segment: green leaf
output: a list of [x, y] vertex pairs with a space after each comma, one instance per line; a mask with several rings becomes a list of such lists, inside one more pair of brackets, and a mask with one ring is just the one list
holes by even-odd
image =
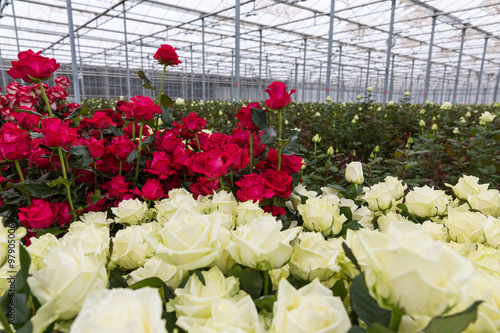
[[[342, 214], [346, 217], [348, 221], [352, 220], [352, 212], [350, 208], [345, 206], [343, 206], [339, 208], [341, 216]], [[357, 230], [356, 228], [355, 230]]]
[[344, 241], [342, 244], [342, 247], [344, 251], [347, 258], [350, 259], [350, 260], [360, 272], [362, 271], [360, 266], [352, 251]]
[[129, 286], [128, 285], [123, 277], [125, 273], [124, 271], [118, 268], [116, 268], [110, 271], [109, 286], [110, 289], [117, 288], [126, 288]]
[[161, 106], [168, 108], [171, 108], [175, 103], [169, 96], [163, 93], [162, 94], [160, 102]]
[[337, 281], [331, 289], [334, 295], [339, 297], [344, 301], [348, 294], [348, 289], [347, 291], [345, 280], [343, 279], [341, 279]]
[[290, 142], [282, 149], [282, 153], [285, 155], [290, 155], [294, 154], [294, 150], [297, 145], [298, 139], [298, 135], [300, 132], [301, 131], [293, 130], [290, 136]]
[[395, 333], [392, 330], [378, 323], [375, 323], [366, 330], [366, 333]]
[[265, 295], [253, 300], [255, 304], [259, 309], [263, 309], [271, 313], [272, 313], [273, 310], [273, 306], [277, 299], [277, 295]]
[[245, 268], [241, 273], [240, 277], [240, 281], [242, 285], [244, 291], [245, 291], [254, 299], [260, 297], [263, 286], [263, 279], [260, 273], [250, 268]]
[[50, 187], [53, 187], [61, 184], [64, 185], [68, 185], [70, 184], [67, 180], [62, 177], [64, 176], [61, 176], [55, 180], [54, 180], [51, 182], [46, 184]]
[[138, 74], [138, 75], [143, 81], [143, 87], [147, 89], [154, 90], [156, 90], [156, 88], [153, 84], [152, 81], [149, 80], [143, 71], [139, 71]]
[[41, 183], [35, 184], [37, 183], [33, 184], [17, 184], [13, 186], [18, 189], [20, 189], [18, 190], [24, 189], [30, 193], [30, 195], [36, 198], [46, 198], [50, 197], [54, 194], [54, 190], [45, 183]]
[[202, 273], [199, 269], [196, 269], [192, 272], [194, 272], [200, 281], [205, 287], [206, 283], [206, 282], [204, 277]]
[[452, 315], [444, 317], [439, 317], [433, 318], [427, 326], [422, 332], [429, 333], [458, 333], [463, 331], [467, 328], [469, 324], [475, 322], [477, 315], [477, 310], [478, 306], [483, 302], [481, 301], [476, 301], [467, 309], [459, 313]]
[[293, 188], [292, 193], [300, 197], [301, 201], [301, 204], [306, 204], [306, 203], [308, 199], [308, 197], [299, 193], [295, 191], [295, 188], [294, 190]]
[[138, 151], [139, 150], [135, 149], [131, 151], [127, 157], [126, 160], [127, 163], [133, 163], [139, 156]]
[[165, 284], [160, 278], [156, 277], [150, 277], [133, 284], [128, 287], [131, 289], [139, 289], [144, 287], [161, 288], [165, 286]]
[[358, 230], [362, 228], [362, 224], [361, 226], [356, 220], [352, 220], [352, 221], [345, 223], [342, 226], [341, 232], [337, 235], [337, 237], [346, 235], [347, 234], [347, 230]]
[[37, 115], [41, 117], [43, 117], [43, 115], [37, 112], [32, 110], [20, 109], [14, 109], [15, 112], [20, 113], [25, 113]]
[[167, 126], [167, 128], [171, 128], [173, 125], [174, 120], [171, 111], [173, 109], [167, 108], [162, 108], [162, 112], [160, 116], [160, 118], [165, 126]]
[[113, 125], [109, 125], [109, 129], [112, 133], [113, 134], [117, 136], [123, 136], [123, 135], [117, 127]]
[[85, 109], [84, 107], [80, 107], [76, 109], [65, 118], [65, 120], [71, 120], [78, 116], [83, 109]]
[[258, 128], [264, 132], [260, 139], [261, 143], [266, 144], [272, 144], [275, 140], [277, 136], [275, 130], [271, 127], [268, 124], [265, 110], [256, 108], [252, 108], [252, 121]]
[[326, 186], [344, 193], [346, 192], [346, 189], [343, 187], [339, 185], [335, 184], [329, 184]]
[[366, 331], [365, 329], [359, 326], [352, 326], [349, 331], [346, 332], [349, 333], [365, 333]]
[[69, 154], [71, 157], [70, 161], [70, 166], [75, 168], [86, 167], [91, 165], [93, 161], [93, 159], [88, 148], [84, 146], [78, 145], [76, 146], [71, 146], [69, 150]]
[[391, 311], [381, 308], [376, 301], [370, 294], [365, 284], [361, 275], [357, 275], [353, 280], [350, 289], [351, 304], [352, 308], [359, 318], [369, 326], [373, 325], [375, 323], [380, 323], [385, 326], [389, 326], [391, 314]]

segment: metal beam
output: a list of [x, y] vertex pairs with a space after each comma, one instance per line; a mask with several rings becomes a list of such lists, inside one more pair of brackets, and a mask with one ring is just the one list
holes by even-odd
[[78, 72], [76, 58], [76, 49], [75, 44], [74, 29], [72, 13], [72, 9], [71, 0], [66, 0], [67, 6], [68, 26], [71, 51], [72, 66], [73, 78], [73, 82], [72, 80], [74, 90], [75, 102], [79, 104], [81, 103], [80, 94], [79, 82], [78, 77]]
[[386, 60], [385, 79], [384, 83], [383, 100], [382, 102], [384, 106], [385, 106], [387, 98], [387, 93], [389, 74], [389, 70], [390, 62], [392, 47], [393, 34], [394, 24], [395, 8], [396, 4], [396, 0], [392, 0], [391, 13], [390, 22], [390, 26], [388, 40], [387, 45], [388, 43], [387, 55]]
[[427, 63], [426, 74], [424, 90], [424, 96], [423, 94], [424, 99], [423, 102], [425, 103], [426, 100], [428, 95], [430, 80], [430, 74], [431, 66], [432, 52], [436, 22], [437, 16], [433, 16], [432, 24], [430, 41], [429, 46], [428, 60]]
[[236, 103], [240, 104], [240, 89], [239, 85], [240, 77], [240, 0], [235, 0], [235, 77]]
[[366, 77], [365, 88], [365, 93], [368, 87], [369, 81], [369, 77], [370, 63], [371, 51], [368, 52], [367, 69]]
[[[334, 23], [333, 25], [334, 20], [335, 4], [335, 0], [331, 0], [330, 13], [329, 29], [328, 42], [327, 66], [326, 82], [325, 87], [326, 96], [330, 96], [330, 80], [331, 76], [332, 56], [332, 51], [333, 35]], [[338, 97], [338, 92], [337, 95]]]
[[458, 84], [460, 72], [461, 63], [463, 51], [464, 40], [465, 38], [466, 28], [465, 26], [462, 30], [462, 32], [460, 48], [458, 61], [456, 75], [454, 87], [453, 99], [452, 103], [455, 104], [456, 102], [456, 98], [458, 86]]
[[480, 70], [478, 79], [478, 83], [476, 95], [475, 104], [479, 103], [478, 102], [480, 90], [481, 82], [483, 71], [485, 58], [486, 54], [488, 38], [490, 37], [485, 37], [484, 47]]
[[206, 101], [206, 91], [205, 72], [205, 24], [204, 17], [201, 19], [202, 23], [202, 99], [205, 104]]
[[302, 87], [302, 93], [301, 102], [304, 102], [305, 98], [305, 82], [306, 64], [306, 57], [307, 43], [307, 39], [304, 39], [304, 45], [303, 68]]
[[[128, 98], [130, 101], [131, 97], [131, 89], [130, 74], [128, 56], [128, 51], [127, 34], [126, 13], [125, 2], [122, 3], [123, 7], [123, 14], [124, 30], [125, 50], [126, 73], [127, 83], [127, 92]], [[161, 96], [158, 97], [161, 98]]]
[[499, 72], [497, 76], [495, 87], [493, 99], [494, 102], [496, 102], [497, 96], [500, 80], [500, 69]]

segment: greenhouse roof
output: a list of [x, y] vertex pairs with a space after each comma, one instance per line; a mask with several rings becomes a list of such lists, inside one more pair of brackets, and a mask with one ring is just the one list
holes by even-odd
[[[176, 47], [183, 64], [171, 70], [178, 71], [192, 70], [202, 72], [202, 48], [204, 39], [205, 71], [231, 76], [235, 43], [235, 0], [99, 0], [73, 0], [72, 12], [79, 50], [83, 64], [125, 67], [125, 12], [129, 63], [131, 68], [159, 66], [151, 57], [162, 43]], [[483, 76], [483, 80], [497, 77], [500, 67], [500, 6], [497, 0], [396, 0], [392, 52], [396, 82], [408, 79], [414, 63], [413, 78], [425, 79], [433, 17], [436, 21], [432, 53], [432, 84], [437, 85], [444, 75], [450, 82], [454, 81], [459, 58], [462, 32], [466, 29], [461, 66], [461, 76], [471, 72], [475, 81], [481, 69], [483, 53], [487, 40]], [[331, 0], [240, 0], [240, 16], [241, 74], [258, 78], [260, 53], [262, 55], [262, 78], [267, 67], [273, 78], [286, 80], [297, 70], [302, 81], [304, 62], [307, 80], [325, 80], [328, 46]], [[332, 82], [337, 81], [338, 63], [341, 62], [346, 80], [360, 78], [369, 69], [371, 77], [385, 75], [392, 0], [336, 0], [334, 10], [332, 69]], [[71, 57], [66, 0], [0, 0], [0, 49], [3, 59], [17, 59], [18, 45], [21, 51], [31, 49], [58, 60], [62, 64], [71, 62]], [[260, 50], [260, 38], [262, 38], [262, 54]]]

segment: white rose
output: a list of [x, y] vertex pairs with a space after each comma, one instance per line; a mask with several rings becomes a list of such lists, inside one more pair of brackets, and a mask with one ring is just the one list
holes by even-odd
[[265, 215], [265, 213], [258, 203], [258, 202], [247, 201], [239, 204], [235, 209], [237, 213], [237, 225], [241, 226], [246, 224], [252, 221], [257, 218]]
[[90, 253], [99, 253], [103, 252], [107, 255], [109, 248], [109, 230], [107, 227], [103, 227], [93, 224], [76, 221], [71, 223], [67, 234], [64, 235], [60, 240], [61, 246], [70, 245], [77, 242], [80, 243], [85, 254]]
[[115, 222], [125, 224], [138, 224], [143, 222], [146, 217], [146, 213], [148, 209], [147, 203], [139, 200], [140, 199], [128, 199], [120, 202], [117, 207], [110, 208], [115, 216]]
[[361, 198], [367, 202], [370, 209], [374, 211], [385, 211], [389, 209], [394, 210], [396, 209], [397, 204], [401, 203], [404, 196], [404, 192], [408, 186], [402, 184], [401, 181], [394, 177], [386, 176], [385, 181], [376, 184], [370, 187], [364, 187], [363, 189], [365, 193]]
[[146, 224], [130, 226], [118, 231], [113, 238], [113, 250], [109, 264], [111, 268], [118, 266], [127, 269], [135, 269], [144, 265], [146, 259], [153, 256], [153, 250], [147, 242], [145, 241], [144, 236], [154, 232], [158, 229], [159, 224], [155, 223], [146, 223]]
[[105, 266], [106, 260], [106, 253], [99, 253], [85, 254], [81, 243], [76, 243], [62, 247], [47, 254], [44, 260], [44, 267], [31, 275], [27, 280], [32, 293], [42, 305], [31, 320], [34, 328], [33, 333], [43, 332], [45, 328], [57, 319], [69, 320], [76, 316], [79, 312], [85, 299], [90, 291], [97, 289], [105, 289], [108, 283], [108, 278]]
[[203, 326], [197, 323], [194, 324], [191, 331], [198, 333], [235, 332], [233, 333], [264, 333], [265, 329], [259, 320], [259, 316], [254, 303], [251, 297], [248, 295], [240, 299], [236, 298], [225, 299], [227, 298], [218, 299], [214, 300], [211, 305], [211, 317], [205, 322]]
[[168, 195], [169, 195], [168, 199], [164, 199], [160, 201], [155, 201], [155, 209], [157, 213], [157, 221], [163, 224], [169, 221], [176, 211], [181, 208], [184, 210], [192, 210], [197, 205], [197, 201], [193, 198], [192, 194], [184, 189], [176, 189], [169, 191]]
[[484, 234], [486, 241], [487, 244], [492, 247], [496, 248], [500, 247], [500, 220], [491, 216], [488, 216], [487, 219], [486, 223], [483, 230], [484, 230]]
[[491, 190], [487, 190], [480, 193], [476, 195], [470, 195], [466, 198], [472, 208], [480, 211], [486, 215], [490, 215], [496, 217], [500, 217], [500, 195], [499, 190], [493, 189]]
[[443, 102], [443, 103], [440, 108], [440, 109], [445, 110], [450, 110], [453, 106], [454, 105], [450, 102]]
[[353, 212], [352, 219], [357, 221], [361, 225], [365, 228], [374, 229], [373, 223], [372, 223], [374, 218], [374, 214], [369, 208], [365, 206], [360, 206], [357, 210]]
[[370, 291], [382, 306], [389, 308], [396, 306], [400, 307], [405, 314], [412, 315], [434, 316], [441, 315], [460, 301], [467, 294], [474, 268], [471, 262], [447, 247], [441, 242], [433, 240], [432, 236], [419, 227], [409, 223], [392, 223], [386, 234], [380, 232], [363, 229], [355, 232], [352, 249], [356, 257], [364, 269], [366, 282]]
[[476, 195], [487, 190], [488, 190], [489, 184], [478, 184], [480, 178], [472, 176], [465, 176], [465, 175], [460, 178], [455, 186], [448, 184], [444, 184], [447, 186], [452, 188], [454, 193], [459, 199], [466, 200], [469, 195]]
[[214, 192], [213, 198], [212, 199], [212, 203], [215, 204], [218, 210], [226, 214], [236, 215], [234, 214], [236, 213], [235, 209], [238, 205], [238, 204], [234, 196], [231, 192], [227, 192], [223, 190], [222, 190], [218, 193]]
[[52, 233], [47, 233], [37, 238], [32, 236], [31, 240], [31, 244], [26, 248], [30, 255], [31, 259], [31, 265], [30, 270], [31, 272], [45, 267], [43, 261], [46, 255], [52, 251], [56, 250], [61, 246], [59, 241]]
[[426, 185], [423, 187], [416, 187], [406, 195], [405, 202], [409, 212], [419, 217], [429, 217], [441, 215], [446, 212], [447, 206], [450, 202], [450, 197], [446, 195], [444, 191], [434, 189]]
[[256, 219], [246, 225], [240, 226], [235, 230], [231, 232], [231, 240], [226, 249], [229, 253], [239, 264], [259, 270], [268, 270], [282, 267], [290, 258], [292, 254], [292, 247], [289, 243], [296, 238], [302, 227], [291, 228], [281, 232], [282, 226], [281, 221], [277, 221], [273, 216], [265, 216]]
[[310, 231], [317, 231], [321, 232], [326, 236], [331, 234], [336, 235], [340, 233], [343, 223], [348, 220], [344, 215], [340, 215], [340, 210], [338, 206], [333, 206], [328, 203], [325, 198], [309, 198], [306, 203], [298, 206], [298, 211], [304, 221], [304, 227]]
[[[302, 184], [298, 184], [293, 190], [299, 194], [308, 198], [316, 198], [317, 196], [317, 192], [313, 191], [308, 191]], [[297, 195], [292, 192], [290, 199], [292, 203], [295, 210], [297, 210], [297, 208], [301, 203], [301, 197]]]
[[317, 279], [305, 286], [297, 290], [286, 280], [282, 279], [279, 284], [277, 301], [275, 302], [273, 311], [274, 315], [271, 328], [269, 333], [279, 333], [283, 332], [290, 333], [316, 332], [343, 333], [347, 332], [351, 327], [350, 319], [340, 298], [333, 295], [332, 291], [323, 286]]
[[176, 105], [183, 105], [185, 104], [185, 100], [179, 97], [179, 98], [176, 99], [175, 102]]
[[118, 333], [132, 333], [167, 332], [165, 319], [162, 319], [162, 312], [163, 308], [161, 298], [157, 289], [145, 287], [137, 290], [126, 289], [96, 290], [90, 293], [86, 299], [79, 314], [71, 326], [69, 333], [93, 333], [97, 332]]
[[134, 284], [142, 280], [153, 277], [157, 277], [166, 283], [166, 285], [176, 289], [182, 281], [184, 275], [184, 271], [180, 270], [175, 266], [168, 263], [155, 256], [150, 258], [146, 259], [144, 266], [139, 268], [132, 272], [127, 276], [127, 284], [130, 285]]
[[210, 221], [211, 221], [216, 224], [216, 220], [222, 226], [228, 230], [230, 230], [234, 229], [235, 225], [235, 219], [234, 215], [230, 214], [227, 214], [220, 211], [215, 211], [208, 215], [207, 215]]
[[[216, 266], [207, 271], [201, 271], [205, 281], [205, 285], [200, 281], [196, 274], [192, 274], [184, 288], [178, 288], [174, 291], [176, 296], [167, 303], [166, 308], [168, 312], [176, 311], [177, 319], [176, 325], [189, 332], [195, 323], [203, 326], [211, 316], [211, 304], [218, 299], [229, 299], [233, 297], [237, 297], [239, 290], [239, 283], [238, 279], [232, 276], [226, 278], [223, 274]], [[241, 296], [247, 296], [242, 294]]]
[[448, 232], [446, 228], [443, 224], [437, 223], [435, 223], [431, 221], [426, 221], [422, 224], [422, 228], [430, 234], [431, 234], [434, 239], [434, 240], [439, 241], [445, 242], [445, 243], [449, 241], [449, 237]]
[[462, 206], [458, 208], [448, 208], [448, 218], [444, 220], [444, 223], [448, 229], [449, 235], [451, 239], [459, 243], [468, 242], [484, 242], [483, 230], [486, 224], [487, 218], [482, 214], [478, 212], [473, 212], [469, 211], [467, 206]]
[[84, 222], [85, 223], [91, 223], [95, 224], [99, 226], [107, 226], [115, 221], [112, 219], [108, 219], [107, 216], [107, 212], [87, 212], [79, 217], [80, 221]]
[[474, 250], [469, 252], [467, 258], [472, 261], [477, 269], [480, 269], [493, 276], [500, 278], [500, 250], [485, 246], [481, 244], [477, 244], [477, 248]]
[[489, 111], [486, 111], [482, 113], [480, 117], [480, 121], [486, 124], [486, 123], [493, 122], [496, 116], [496, 115], [491, 114]]
[[[15, 294], [15, 284], [11, 284], [15, 279], [16, 274], [17, 274], [21, 267], [20, 262], [19, 251], [19, 242], [15, 245], [17, 246], [14, 252], [4, 265], [0, 267], [0, 296], [9, 291]], [[15, 316], [15, 312], [13, 313], [9, 312], [9, 318], [10, 315]], [[4, 328], [0, 324], [0, 328]]]
[[340, 267], [337, 262], [337, 259], [343, 252], [336, 248], [334, 244], [325, 240], [321, 233], [311, 232], [304, 232], [299, 235], [299, 242], [294, 245], [293, 249], [293, 253], [290, 259], [289, 265], [290, 271], [296, 278], [307, 281], [311, 281], [317, 278], [321, 281], [325, 281], [329, 279], [338, 272], [340, 271]]
[[23, 238], [26, 234], [26, 230], [23, 226], [15, 230], [10, 225], [9, 228], [5, 228], [3, 221], [3, 217], [0, 216], [0, 268], [7, 262], [8, 264], [8, 259], [13, 257], [11, 256], [16, 253], [19, 240]]
[[170, 219], [161, 230], [157, 233], [158, 237], [147, 236], [146, 239], [153, 249], [155, 254], [170, 264], [175, 265], [182, 270], [191, 270], [208, 266], [221, 256], [222, 249], [219, 237], [221, 226], [219, 221], [211, 222], [208, 216], [180, 209]]
[[356, 184], [361, 184], [364, 182], [363, 169], [361, 162], [359, 162], [355, 161], [350, 163], [346, 166], [345, 173], [345, 177], [347, 181]]

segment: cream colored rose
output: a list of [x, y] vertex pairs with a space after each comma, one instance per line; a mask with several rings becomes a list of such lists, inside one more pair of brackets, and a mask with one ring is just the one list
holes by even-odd
[[[19, 252], [19, 241], [16, 245], [16, 250], [3, 266], [0, 267], [0, 297], [11, 288], [12, 277], [16, 275], [21, 267], [20, 263]], [[0, 328], [4, 328], [0, 324]], [[13, 291], [15, 290], [10, 290]]]
[[392, 223], [385, 233], [363, 229], [355, 232], [352, 249], [356, 257], [364, 269], [366, 282], [370, 291], [382, 306], [389, 308], [396, 306], [400, 307], [405, 314], [412, 315], [433, 316], [442, 315], [446, 311], [460, 302], [467, 293], [474, 270], [472, 263], [438, 241], [434, 241], [431, 235], [426, 232], [420, 227], [410, 223]]
[[107, 212], [87, 212], [79, 217], [80, 221], [84, 222], [85, 223], [91, 223], [95, 224], [99, 226], [107, 226], [115, 221], [112, 219], [108, 219], [107, 216]]
[[3, 221], [3, 217], [0, 216], [0, 268], [7, 262], [8, 264], [8, 258], [12, 258], [12, 255], [14, 255], [20, 239], [22, 239], [26, 234], [26, 229], [23, 227], [17, 228], [15, 231], [12, 225], [8, 228], [5, 227]]
[[448, 184], [445, 185], [452, 188], [454, 193], [459, 199], [466, 200], [469, 195], [476, 195], [487, 190], [489, 186], [488, 184], [478, 184], [480, 178], [473, 176], [465, 176], [465, 175], [460, 178], [455, 186]]
[[222, 249], [219, 237], [221, 227], [220, 222], [214, 221], [213, 223], [207, 215], [200, 214], [182, 209], [178, 209], [161, 230], [159, 230], [156, 237], [147, 236], [146, 239], [153, 249], [156, 255], [170, 264], [175, 265], [182, 270], [191, 270], [208, 266], [221, 256]]
[[234, 215], [230, 214], [227, 214], [220, 211], [215, 211], [208, 215], [207, 215], [210, 221], [214, 223], [218, 223], [222, 226], [228, 230], [230, 230], [234, 229], [235, 225], [235, 219]]
[[265, 213], [261, 207], [259, 206], [258, 202], [247, 201], [241, 203], [235, 208], [237, 215], [237, 219], [236, 221], [238, 226], [244, 225], [252, 221], [257, 218], [265, 215]]
[[109, 229], [95, 224], [76, 221], [71, 224], [68, 231], [60, 240], [61, 246], [70, 245], [77, 242], [80, 243], [85, 254], [90, 253], [99, 253], [103, 252], [107, 255], [109, 248]]
[[485, 238], [488, 245], [494, 248], [499, 248], [500, 246], [500, 220], [491, 216], [488, 216], [487, 219], [484, 229], [483, 228]]
[[374, 227], [373, 224], [374, 214], [372, 210], [365, 206], [360, 206], [357, 210], [353, 212], [352, 219], [357, 221], [361, 225], [365, 228], [372, 229], [373, 231]]
[[[308, 191], [302, 184], [298, 184], [293, 190], [299, 194], [308, 198], [316, 198], [317, 196], [317, 192], [313, 191]], [[297, 208], [301, 203], [301, 197], [297, 195], [292, 192], [290, 199], [293, 205], [294, 210], [297, 210]]]
[[459, 243], [468, 242], [484, 242], [484, 235], [483, 230], [488, 219], [482, 214], [478, 212], [473, 212], [469, 211], [467, 205], [456, 208], [448, 207], [448, 218], [444, 219], [444, 223], [448, 229], [449, 235], [451, 239]]
[[361, 184], [364, 182], [363, 169], [361, 162], [359, 162], [355, 161], [350, 163], [346, 166], [345, 173], [345, 177], [347, 181], [356, 184]]
[[370, 209], [374, 211], [385, 211], [389, 209], [394, 210], [396, 209], [397, 204], [401, 203], [404, 196], [404, 192], [408, 186], [402, 184], [401, 181], [394, 177], [386, 176], [385, 181], [376, 184], [370, 187], [364, 187], [364, 194], [361, 199], [367, 202]]
[[424, 221], [426, 222], [422, 223], [422, 228], [430, 234], [431, 234], [434, 239], [434, 240], [438, 241], [447, 242], [450, 240], [447, 228], [442, 224], [438, 223], [435, 223], [431, 221]]
[[148, 209], [147, 203], [139, 200], [140, 199], [128, 199], [120, 202], [117, 207], [110, 208], [115, 216], [115, 222], [123, 224], [130, 224], [130, 225], [142, 223], [146, 218], [146, 213]]
[[175, 104], [178, 105], [183, 105], [185, 104], [185, 100], [179, 97], [177, 99], [176, 97]]
[[113, 250], [109, 265], [113, 268], [117, 266], [126, 269], [135, 269], [144, 265], [145, 261], [149, 258], [153, 256], [153, 250], [147, 242], [145, 241], [144, 236], [156, 232], [160, 225], [156, 223], [145, 223], [147, 224], [129, 226], [124, 229], [118, 231], [112, 240], [113, 244]]
[[413, 214], [419, 217], [431, 217], [441, 215], [445, 213], [451, 198], [446, 195], [444, 191], [434, 189], [426, 185], [423, 187], [416, 187], [406, 195], [405, 202], [406, 206], [408, 209], [409, 213]]
[[486, 111], [482, 113], [480, 117], [480, 121], [486, 124], [486, 123], [493, 122], [496, 116], [497, 115], [492, 114], [488, 111]]
[[216, 206], [218, 210], [226, 214], [235, 215], [236, 213], [235, 209], [238, 205], [238, 204], [234, 196], [231, 192], [227, 192], [223, 190], [219, 191], [221, 192], [214, 192], [212, 200], [212, 203]]
[[138, 333], [167, 332], [165, 319], [162, 319], [162, 312], [163, 308], [161, 298], [157, 289], [145, 287], [137, 290], [125, 289], [112, 289], [96, 290], [90, 293], [86, 299], [79, 314], [71, 326], [69, 333], [94, 333], [98, 332], [117, 333]]
[[45, 267], [44, 263], [44, 259], [49, 252], [56, 250], [61, 246], [59, 241], [52, 233], [47, 233], [37, 238], [35, 237], [31, 238], [31, 244], [26, 248], [30, 255], [31, 261], [30, 272], [41, 269], [41, 268]]
[[205, 322], [203, 326], [197, 323], [194, 324], [191, 331], [198, 333], [230, 332], [239, 333], [264, 333], [265, 329], [263, 323], [260, 322], [256, 307], [251, 297], [248, 295], [242, 298], [217, 299], [212, 302], [211, 307], [211, 317]]
[[277, 220], [272, 216], [265, 216], [256, 219], [246, 225], [240, 226], [235, 230], [231, 232], [231, 240], [226, 249], [236, 262], [242, 265], [260, 270], [268, 270], [282, 267], [290, 258], [292, 254], [292, 247], [289, 243], [296, 238], [302, 227], [291, 228], [281, 232], [282, 226], [281, 221]]
[[317, 278], [321, 281], [325, 281], [333, 277], [341, 269], [336, 259], [344, 253], [336, 248], [334, 244], [325, 240], [321, 233], [313, 232], [304, 232], [299, 235], [299, 242], [294, 245], [292, 256], [289, 263], [290, 271], [296, 278], [307, 281], [311, 281]]
[[[212, 311], [212, 303], [219, 299], [230, 299], [234, 297], [238, 297], [239, 287], [239, 280], [231, 276], [226, 278], [223, 274], [216, 266], [207, 271], [201, 271], [205, 281], [205, 285], [200, 281], [196, 274], [192, 274], [184, 288], [178, 288], [174, 291], [176, 296], [167, 303], [166, 308], [168, 312], [176, 311], [177, 319], [176, 325], [189, 332], [196, 323], [202, 327], [211, 316]], [[241, 294], [240, 298], [247, 295]]]
[[340, 210], [338, 206], [333, 206], [328, 203], [325, 198], [309, 198], [306, 203], [298, 206], [298, 211], [304, 221], [304, 228], [310, 231], [317, 231], [321, 232], [326, 236], [331, 234], [336, 235], [341, 231], [343, 223], [348, 220], [345, 216], [340, 214]]
[[168, 199], [164, 199], [160, 201], [155, 201], [155, 210], [157, 214], [157, 221], [163, 224], [169, 221], [176, 211], [181, 208], [184, 210], [193, 210], [197, 205], [197, 201], [193, 198], [192, 194], [184, 189], [176, 189], [169, 191], [168, 195], [169, 195]]
[[104, 252], [100, 253], [85, 254], [81, 243], [76, 242], [48, 253], [44, 260], [44, 267], [31, 275], [27, 280], [32, 293], [42, 305], [31, 320], [34, 328], [33, 333], [43, 332], [45, 328], [57, 319], [69, 320], [76, 316], [79, 312], [85, 299], [90, 291], [97, 289], [105, 289], [108, 283], [108, 276], [105, 268], [106, 256]]
[[500, 195], [499, 190], [493, 189], [491, 190], [487, 190], [480, 193], [476, 195], [470, 195], [466, 198], [472, 208], [480, 211], [484, 214], [493, 216], [497, 218], [500, 217]]
[[269, 333], [279, 333], [283, 332], [290, 333], [320, 332], [337, 333], [345, 333], [350, 329], [351, 325], [350, 319], [340, 298], [333, 295], [332, 291], [323, 286], [317, 279], [305, 286], [297, 290], [286, 280], [282, 279], [279, 284], [277, 301], [275, 302], [273, 311], [274, 315], [271, 328]]
[[477, 248], [473, 250], [468, 253], [467, 258], [473, 262], [476, 268], [484, 271], [489, 274], [500, 278], [500, 250], [496, 249], [480, 244], [476, 244]]
[[184, 275], [184, 271], [180, 270], [175, 266], [170, 264], [155, 256], [150, 258], [146, 259], [144, 266], [139, 268], [132, 272], [126, 277], [128, 286], [134, 284], [142, 280], [153, 277], [158, 277], [163, 281], [169, 286], [173, 288], [177, 288], [182, 281]]
[[443, 102], [443, 103], [440, 108], [440, 109], [445, 110], [450, 110], [453, 106], [454, 105], [450, 102]]

